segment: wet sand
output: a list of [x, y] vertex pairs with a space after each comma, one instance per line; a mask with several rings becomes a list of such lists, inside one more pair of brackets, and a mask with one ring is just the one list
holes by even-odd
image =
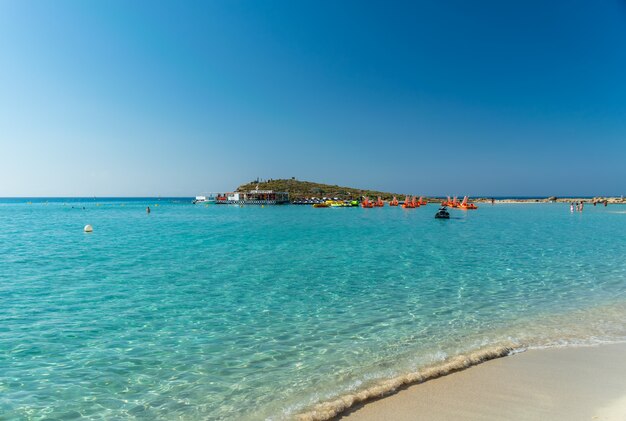
[[356, 406], [336, 419], [355, 421], [465, 420], [569, 420], [626, 421], [626, 343], [588, 347], [579, 347], [533, 350], [489, 361], [456, 373], [409, 387], [385, 398]]

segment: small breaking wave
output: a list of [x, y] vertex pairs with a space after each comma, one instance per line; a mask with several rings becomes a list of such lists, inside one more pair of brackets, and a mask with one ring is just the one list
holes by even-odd
[[512, 324], [490, 332], [487, 342], [476, 342], [463, 352], [424, 366], [416, 370], [389, 378], [380, 380], [360, 390], [347, 392], [337, 397], [310, 406], [305, 410], [297, 414], [294, 418], [300, 421], [322, 421], [334, 418], [357, 405], [388, 396], [407, 386], [418, 384], [445, 376], [488, 361], [533, 349], [590, 346], [615, 343], [626, 343], [626, 302], [620, 299], [612, 303], [590, 308], [580, 309], [559, 314], [546, 314]]
[[400, 389], [407, 386], [421, 383], [451, 374], [493, 359], [500, 358], [526, 349], [523, 345], [511, 343], [494, 346], [480, 349], [470, 353], [449, 358], [437, 364], [429, 366], [419, 370], [385, 380], [358, 392], [344, 395], [334, 400], [318, 404], [308, 411], [297, 415], [296, 419], [300, 421], [323, 421], [328, 420], [344, 412], [357, 404], [384, 397], [394, 393]]

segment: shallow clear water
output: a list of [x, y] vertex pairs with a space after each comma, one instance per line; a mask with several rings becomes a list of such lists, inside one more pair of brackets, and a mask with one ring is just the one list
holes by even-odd
[[[434, 220], [435, 205], [412, 210], [344, 208], [195, 206], [170, 200], [36, 201], [0, 199], [0, 414], [7, 419], [68, 419], [80, 416], [96, 419], [283, 419], [330, 399], [450, 356], [506, 341], [525, 346], [626, 340], [626, 206], [586, 207], [584, 213], [571, 214], [565, 204], [483, 205], [476, 211], [452, 211], [453, 220]], [[86, 235], [81, 228], [92, 223], [95, 232]]]

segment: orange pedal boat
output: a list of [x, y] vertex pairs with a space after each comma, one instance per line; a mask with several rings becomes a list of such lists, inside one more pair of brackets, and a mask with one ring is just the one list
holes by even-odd
[[364, 197], [364, 199], [361, 204], [361, 207], [364, 208], [372, 208], [374, 207], [374, 203], [370, 202], [368, 197]]
[[402, 208], [406, 208], [404, 209], [411, 208], [415, 208], [415, 206], [413, 202], [413, 200], [411, 200], [409, 196], [406, 196], [404, 203], [402, 204]]
[[468, 203], [469, 198], [467, 197], [469, 196], [465, 196], [463, 200], [458, 206], [459, 209], [466, 210], [473, 210], [478, 208], [475, 204], [471, 203]]

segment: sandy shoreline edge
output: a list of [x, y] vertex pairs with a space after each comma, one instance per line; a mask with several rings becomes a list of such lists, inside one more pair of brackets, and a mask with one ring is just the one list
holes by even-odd
[[503, 357], [524, 349], [522, 346], [508, 343], [478, 349], [470, 353], [456, 356], [430, 366], [424, 367], [418, 371], [412, 372], [378, 382], [365, 389], [353, 393], [349, 393], [335, 399], [318, 404], [311, 409], [296, 416], [297, 421], [322, 421], [329, 420], [341, 415], [355, 407], [393, 394], [411, 385], [423, 383], [460, 371], [472, 366], [480, 364], [486, 361]]
[[[586, 197], [564, 197], [556, 198], [558, 197], [542, 198], [498, 198], [493, 200], [493, 203], [498, 204], [518, 204], [541, 203], [564, 203], [568, 204], [574, 202], [581, 202], [592, 205], [595, 203], [600, 206], [606, 201], [607, 204], [626, 204], [626, 199], [622, 197], [608, 196], [597, 196], [592, 198]], [[492, 198], [478, 197], [470, 201], [486, 204], [492, 203]]]
[[[489, 358], [484, 359], [433, 377], [421, 380], [417, 378], [410, 384], [398, 384], [396, 389], [352, 403], [329, 419], [362, 421], [385, 420], [407, 421], [424, 419], [433, 420], [534, 420], [539, 419], [562, 420], [626, 420], [626, 343], [591, 346], [535, 349], [517, 353], [501, 350], [501, 355], [494, 354]], [[306, 414], [306, 419], [322, 419], [323, 408], [317, 408], [319, 412]]]

